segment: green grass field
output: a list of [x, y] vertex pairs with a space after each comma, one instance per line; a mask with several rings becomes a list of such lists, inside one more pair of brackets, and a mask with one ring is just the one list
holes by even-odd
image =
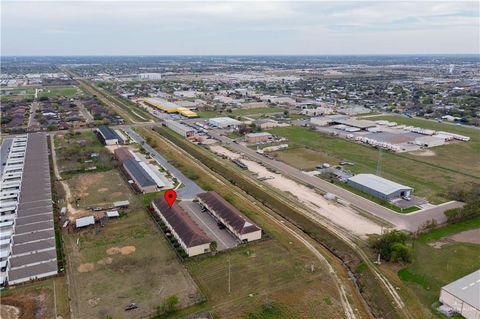
[[448, 226], [420, 236], [414, 241], [414, 251], [413, 262], [407, 267], [399, 271], [398, 275], [426, 307], [431, 309], [431, 305], [438, 300], [441, 287], [466, 275], [480, 268], [480, 245], [471, 243], [464, 243], [456, 242], [444, 244], [441, 248], [434, 248], [428, 244], [447, 236], [467, 230], [480, 227], [480, 217], [476, 219]]
[[69, 86], [67, 87], [46, 87], [42, 88], [42, 92], [39, 92], [38, 96], [41, 97], [43, 96], [50, 97], [56, 96], [71, 97], [81, 94], [81, 92], [77, 87], [73, 86]]
[[[480, 182], [480, 166], [471, 165], [468, 170], [464, 169], [465, 163], [476, 163], [472, 159], [475, 155], [476, 147], [475, 140], [467, 143], [460, 143], [434, 148], [434, 152], [444, 152], [451, 157], [458, 157], [446, 164], [444, 159], [439, 156], [423, 157], [406, 154], [398, 154], [383, 152], [382, 159], [382, 176], [402, 184], [414, 187], [416, 195], [426, 198], [433, 203], [438, 203], [446, 201], [448, 191], [463, 184], [473, 182]], [[335, 137], [330, 136], [301, 127], [290, 126], [292, 127], [278, 127], [269, 131], [275, 135], [288, 138], [288, 145], [293, 148], [298, 148], [296, 158], [286, 151], [276, 152], [280, 159], [281, 155], [277, 153], [287, 152], [283, 159], [289, 164], [302, 169], [306, 168], [302, 159], [304, 154], [307, 163], [322, 163], [327, 159], [338, 162], [343, 160], [354, 162], [355, 166], [347, 166], [353, 173], [375, 173], [377, 168], [377, 162], [379, 155], [379, 151], [371, 147], [359, 144]], [[468, 149], [459, 155], [455, 152], [457, 146]], [[470, 145], [461, 145], [471, 143]], [[314, 167], [306, 167], [310, 169]]]

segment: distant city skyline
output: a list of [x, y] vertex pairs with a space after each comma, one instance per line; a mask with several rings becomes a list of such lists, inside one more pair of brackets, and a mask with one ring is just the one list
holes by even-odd
[[1, 26], [2, 30], [1, 51], [2, 56], [113, 55], [378, 55], [401, 54], [480, 54], [480, 24], [479, 3], [475, 1], [411, 1], [407, 2], [325, 1], [306, 2], [292, 1], [263, 2], [259, 1], [225, 2], [195, 1], [162, 2], [158, 1], [141, 2], [113, 1], [100, 2], [94, 1], [2, 1]]

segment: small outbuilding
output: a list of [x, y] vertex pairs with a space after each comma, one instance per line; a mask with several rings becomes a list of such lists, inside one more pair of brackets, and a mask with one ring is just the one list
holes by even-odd
[[87, 217], [83, 217], [76, 219], [75, 224], [77, 229], [79, 228], [83, 228], [95, 224], [95, 220], [94, 216], [85, 216]]

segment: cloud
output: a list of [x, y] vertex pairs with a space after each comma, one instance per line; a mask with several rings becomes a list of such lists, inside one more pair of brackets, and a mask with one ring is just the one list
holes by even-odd
[[[196, 1], [152, 1], [140, 2], [118, 1], [52, 1], [2, 1], [2, 55], [116, 54], [258, 54], [262, 53], [279, 54], [364, 54], [381, 52], [388, 53], [474, 53], [479, 51], [479, 4], [475, 1], [432, 2], [428, 1], [381, 1], [376, 2], [358, 1]], [[392, 38], [402, 42], [392, 43]]]

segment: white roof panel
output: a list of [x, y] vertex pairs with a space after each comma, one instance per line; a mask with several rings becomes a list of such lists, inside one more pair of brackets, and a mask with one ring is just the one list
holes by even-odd
[[371, 174], [358, 174], [348, 179], [348, 180], [352, 181], [384, 194], [390, 194], [399, 190], [412, 189], [411, 187], [405, 186], [397, 183], [375, 175]]

